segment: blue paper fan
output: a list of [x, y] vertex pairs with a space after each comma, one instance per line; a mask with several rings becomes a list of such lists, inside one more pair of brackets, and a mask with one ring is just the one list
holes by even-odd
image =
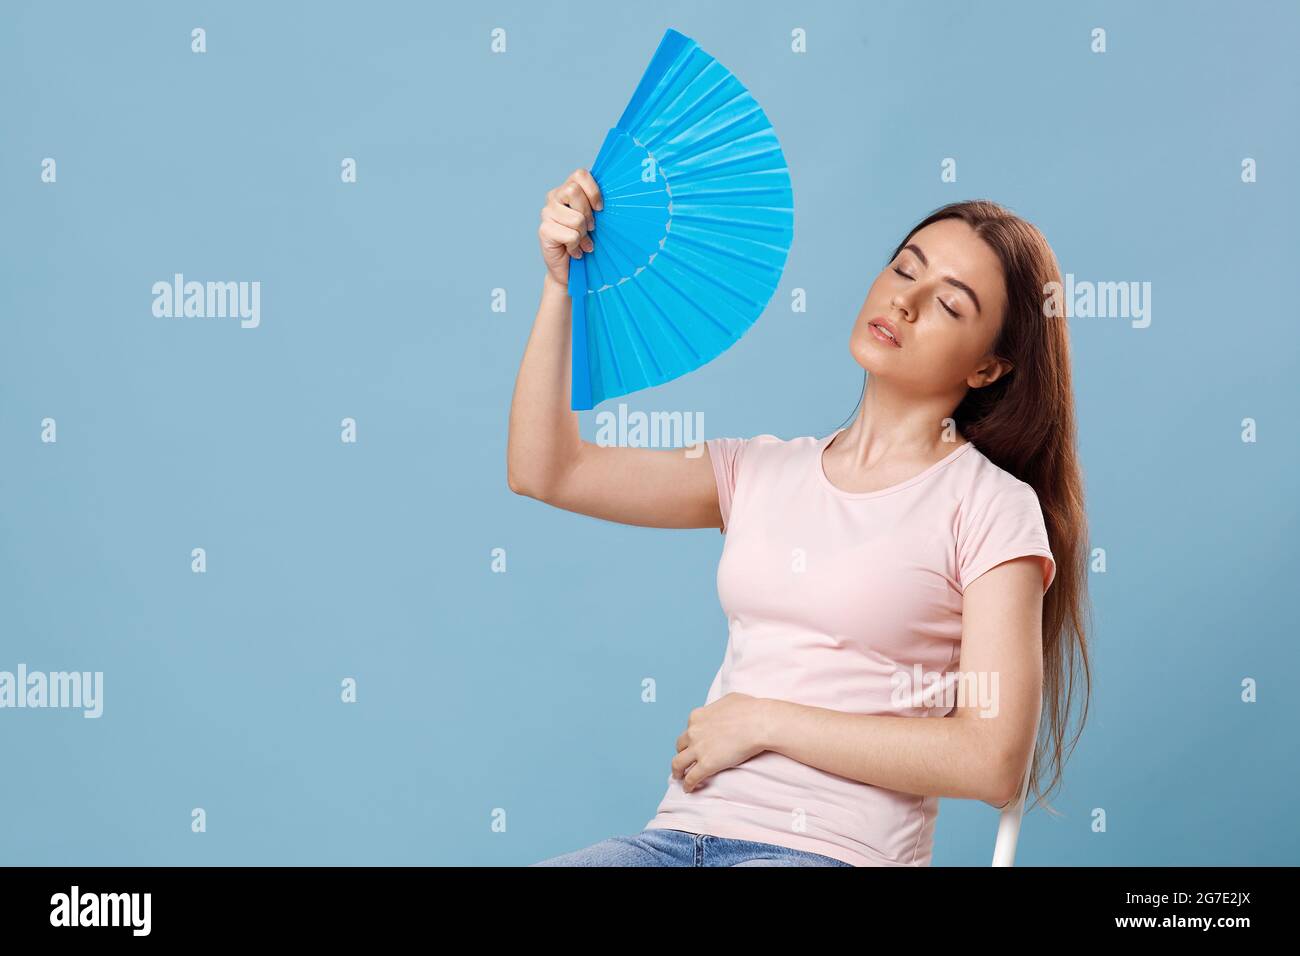
[[572, 300], [573, 359], [571, 408], [589, 410], [601, 401], [672, 380], [709, 362], [738, 340], [764, 310], [780, 280], [793, 236], [793, 194], [784, 156], [767, 116], [739, 80], [689, 38], [670, 28], [665, 34], [620, 120], [608, 133], [590, 170], [601, 190], [605, 207], [595, 214], [594, 251], [569, 262], [568, 290]]

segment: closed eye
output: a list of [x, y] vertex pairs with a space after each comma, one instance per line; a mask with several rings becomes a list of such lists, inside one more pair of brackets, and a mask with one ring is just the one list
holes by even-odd
[[[954, 318], [960, 318], [959, 314], [947, 305], [941, 298], [937, 298], [942, 307]], [[914, 281], [914, 277], [904, 272], [895, 266], [892, 270], [897, 274], [903, 277]]]

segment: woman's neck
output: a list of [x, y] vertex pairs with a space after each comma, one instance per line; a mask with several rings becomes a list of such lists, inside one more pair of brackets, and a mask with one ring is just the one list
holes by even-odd
[[861, 408], [857, 417], [834, 442], [842, 461], [852, 467], [868, 469], [887, 461], [931, 462], [941, 460], [966, 441], [951, 418], [954, 408], [949, 397], [918, 398], [915, 394], [905, 394], [868, 374]]

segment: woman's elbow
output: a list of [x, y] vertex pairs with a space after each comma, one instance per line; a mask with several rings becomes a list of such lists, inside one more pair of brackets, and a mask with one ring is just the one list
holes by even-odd
[[507, 465], [507, 485], [513, 493], [547, 503], [551, 502], [551, 492], [554, 482], [546, 481], [535, 472], [514, 467]]
[[982, 799], [996, 809], [1003, 809], [1014, 801], [1019, 798], [1026, 768], [1022, 755], [1016, 754], [994, 762], [984, 782], [986, 791]]
[[526, 476], [507, 466], [507, 484], [511, 492], [518, 495], [535, 498], [540, 498], [534, 490], [534, 485]]
[[535, 483], [534, 476], [529, 472], [536, 470], [525, 467], [528, 458], [515, 449], [514, 442], [510, 441], [507, 445], [506, 460], [506, 469], [507, 485], [512, 493], [535, 498], [532, 489]]
[[997, 810], [1003, 810], [1007, 808], [1018, 794], [1012, 789], [1000, 783], [987, 788], [983, 801]]
[[554, 455], [538, 457], [524, 449], [514, 452], [508, 448], [506, 458], [508, 486], [512, 492], [552, 505], [563, 496], [571, 474], [576, 463], [576, 454], [565, 460], [557, 459]]

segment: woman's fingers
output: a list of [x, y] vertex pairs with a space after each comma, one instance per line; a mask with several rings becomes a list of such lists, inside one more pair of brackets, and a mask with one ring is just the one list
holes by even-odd
[[594, 250], [594, 241], [589, 234], [594, 228], [594, 210], [603, 209], [603, 198], [594, 179], [586, 169], [578, 169], [560, 186], [548, 192], [546, 205], [542, 208], [539, 234], [544, 242], [556, 247], [563, 246], [570, 257], [577, 258]]
[[693, 792], [699, 785], [704, 780], [712, 775], [712, 771], [702, 765], [698, 760], [686, 773], [682, 778], [681, 783], [684, 792]]
[[563, 246], [573, 258], [580, 258], [582, 253], [579, 241], [584, 237], [577, 230], [569, 227], [553, 219], [544, 219], [539, 229], [539, 234], [543, 240], [557, 246]]
[[586, 168], [579, 168], [571, 175], [570, 179], [577, 182], [579, 186], [583, 189], [590, 207], [598, 211], [603, 210], [603, 196], [594, 178]]
[[548, 202], [542, 211], [543, 218], [548, 217], [565, 226], [581, 233], [588, 232], [588, 220], [585, 214], [564, 204], [561, 200], [557, 198]]
[[588, 234], [589, 220], [582, 212], [563, 203], [559, 195], [542, 209], [542, 220], [550, 219], [577, 234], [578, 238], [566, 244], [572, 254], [576, 247], [590, 253], [594, 248], [594, 243]]
[[696, 761], [696, 755], [693, 748], [688, 747], [677, 754], [670, 763], [672, 776], [681, 778]]
[[569, 179], [554, 191], [553, 201], [569, 207], [579, 213], [582, 217], [585, 229], [589, 230], [594, 228], [594, 219], [591, 203], [585, 190], [574, 179]]

